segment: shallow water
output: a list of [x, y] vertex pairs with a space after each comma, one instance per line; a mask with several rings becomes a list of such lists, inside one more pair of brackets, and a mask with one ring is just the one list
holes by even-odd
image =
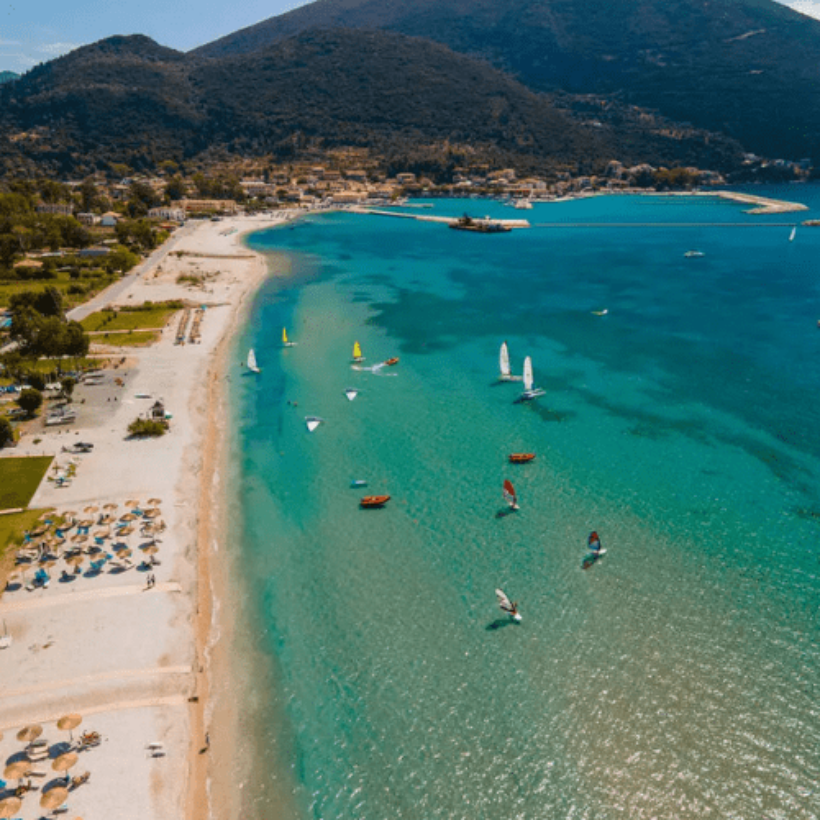
[[[293, 277], [269, 281], [259, 294], [235, 358], [254, 345], [263, 372], [257, 377], [232, 373], [239, 444], [245, 625], [260, 662], [245, 721], [258, 746], [261, 773], [244, 792], [246, 817], [270, 817], [280, 791], [290, 794], [298, 818], [790, 818], [820, 817], [820, 693], [817, 637], [820, 416], [817, 405], [820, 229], [801, 229], [790, 244], [788, 227], [663, 227], [663, 223], [784, 223], [797, 217], [749, 217], [735, 204], [711, 201], [612, 196], [514, 211], [497, 203], [441, 201], [431, 213], [525, 217], [533, 223], [622, 222], [656, 223], [644, 228], [537, 227], [500, 236], [474, 235], [419, 221], [327, 213], [251, 237], [252, 248], [288, 253]], [[495, 383], [499, 343], [507, 339], [516, 373], [528, 354], [546, 396], [530, 404], [513, 404], [519, 385]], [[360, 340], [369, 365], [397, 354], [401, 363], [376, 374], [349, 367], [353, 340]], [[582, 569], [587, 534], [596, 528], [609, 553], [586, 572]], [[524, 623], [513, 626], [495, 606], [497, 585], [520, 603]], [[791, 187], [763, 192], [808, 203], [817, 218], [820, 189]], [[515, 482], [522, 510], [500, 517], [504, 477]], [[384, 510], [359, 510], [364, 493], [389, 493], [393, 498]], [[532, 464], [510, 465], [506, 456], [519, 450], [538, 453]], [[326, 420], [312, 435], [304, 427], [306, 414]], [[299, 345], [281, 349], [282, 325]], [[351, 385], [362, 391], [352, 403], [342, 393]], [[365, 491], [349, 488], [353, 478], [369, 481]], [[692, 247], [705, 252], [700, 260], [682, 257]]]

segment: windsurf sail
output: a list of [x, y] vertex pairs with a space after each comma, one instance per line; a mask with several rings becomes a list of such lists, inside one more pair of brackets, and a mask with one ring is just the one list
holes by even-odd
[[596, 553], [601, 551], [601, 543], [597, 531], [592, 531], [588, 537], [588, 546], [589, 550]]
[[518, 509], [517, 498], [515, 490], [511, 482], [507, 479], [505, 479], [503, 485], [503, 497], [512, 509]]
[[309, 432], [313, 432], [324, 420], [318, 417], [308, 416], [305, 419], [306, 425]]
[[499, 589], [494, 590], [498, 600], [498, 603], [501, 609], [507, 612], [511, 612], [513, 609], [513, 604], [506, 595], [503, 590]]
[[509, 380], [511, 375], [510, 361], [507, 343], [505, 341], [501, 344], [499, 356], [499, 363], [500, 379], [505, 380]]
[[794, 241], [794, 240], [796, 236], [796, 231], [797, 225], [793, 226], [790, 234], [789, 239], [790, 242]]
[[349, 401], [353, 401], [357, 396], [359, 391], [354, 388], [345, 388], [344, 394]]
[[288, 347], [295, 346], [296, 342], [289, 341], [287, 334], [286, 328], [283, 327], [282, 332], [282, 343], [284, 347]]
[[361, 347], [358, 341], [354, 341], [352, 357], [354, 362], [359, 362], [364, 360], [362, 353]]
[[247, 366], [251, 371], [255, 373], [259, 373], [260, 371], [256, 360], [254, 348], [250, 348], [248, 353], [247, 360]]

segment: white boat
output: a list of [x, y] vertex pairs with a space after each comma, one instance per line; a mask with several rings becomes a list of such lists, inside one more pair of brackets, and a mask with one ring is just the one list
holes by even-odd
[[253, 348], [251, 348], [248, 353], [247, 360], [247, 366], [250, 371], [254, 373], [258, 373], [261, 372], [259, 367], [258, 367], [255, 355], [255, 352]]
[[592, 315], [599, 316], [604, 316], [608, 314], [608, 309], [604, 309], [600, 310], [596, 310], [592, 311]]
[[296, 345], [296, 343], [288, 340], [286, 328], [283, 327], [282, 334], [282, 343], [283, 347], [291, 347]]
[[514, 204], [514, 209], [528, 210], [532, 209], [532, 202], [528, 199], [518, 199]]
[[533, 388], [533, 373], [531, 357], [527, 356], [524, 361], [523, 380], [524, 390], [519, 397], [518, 401], [528, 401], [543, 395], [545, 392], [542, 388]]
[[696, 250], [689, 250], [684, 253], [684, 258], [700, 258], [705, 256], [704, 252]]
[[356, 388], [347, 388], [344, 390], [344, 394], [349, 401], [353, 401], [357, 396], [359, 392]]
[[796, 236], [796, 231], [797, 225], [793, 226], [791, 232], [790, 231], [789, 242], [793, 242]]
[[517, 622], [521, 622], [522, 618], [518, 611], [517, 604], [510, 601], [507, 595], [500, 588], [495, 590], [499, 606], [503, 611], [508, 613], [513, 620]]
[[521, 377], [512, 375], [511, 372], [510, 361], [507, 343], [505, 340], [500, 347], [499, 358], [499, 381], [520, 381]]
[[506, 478], [503, 484], [503, 497], [508, 504], [511, 510], [518, 510], [519, 506], [517, 502], [517, 496], [514, 488], [511, 482]]
[[306, 425], [309, 432], [313, 432], [320, 424], [324, 422], [324, 420], [318, 417], [311, 416], [307, 416], [305, 419]]

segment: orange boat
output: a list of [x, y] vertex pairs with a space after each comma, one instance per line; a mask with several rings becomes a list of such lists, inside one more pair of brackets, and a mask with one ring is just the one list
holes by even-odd
[[375, 496], [366, 496], [361, 499], [360, 504], [361, 508], [375, 508], [382, 507], [390, 500], [391, 496], [387, 495], [379, 495]]
[[531, 461], [536, 457], [534, 453], [514, 453], [509, 455], [509, 461], [512, 463], [525, 463]]
[[384, 364], [388, 366], [392, 366], [398, 363], [399, 362], [399, 358], [398, 357], [394, 357], [387, 360], [386, 360]]

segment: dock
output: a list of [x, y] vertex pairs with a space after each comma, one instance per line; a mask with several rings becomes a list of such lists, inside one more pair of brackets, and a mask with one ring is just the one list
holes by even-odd
[[[419, 221], [432, 222], [440, 223], [449, 225], [450, 223], [457, 222], [460, 217], [451, 217], [404, 213], [395, 211], [389, 211], [380, 209], [358, 206], [347, 209], [351, 212], [363, 214], [372, 214], [382, 216], [411, 219]], [[491, 224], [496, 224], [515, 229], [530, 228], [531, 224], [527, 220], [515, 219], [491, 219], [487, 221]]]

